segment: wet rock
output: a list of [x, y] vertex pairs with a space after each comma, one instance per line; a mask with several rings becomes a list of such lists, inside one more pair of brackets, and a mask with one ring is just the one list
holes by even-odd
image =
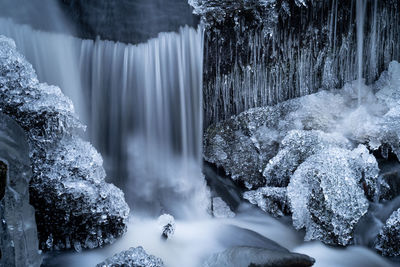
[[7, 38], [0, 36], [0, 110], [14, 119], [25, 131], [28, 139], [33, 175], [29, 188], [31, 204], [35, 207], [40, 246], [43, 250], [62, 249], [68, 249], [73, 248], [79, 252], [83, 248], [94, 248], [112, 242], [126, 231], [126, 227], [129, 211], [122, 192], [113, 185], [105, 182], [105, 173], [101, 156], [97, 152], [90, 143], [82, 140], [79, 136], [85, 128], [78, 119], [71, 101], [61, 91], [58, 87], [40, 83], [31, 65], [16, 50], [14, 42]]
[[174, 217], [168, 214], [162, 214], [158, 219], [158, 224], [162, 232], [162, 236], [164, 239], [168, 239], [172, 237], [175, 232], [175, 230], [176, 226]]
[[400, 256], [400, 209], [394, 211], [387, 221], [385, 225], [378, 235], [377, 240], [376, 249], [381, 252], [385, 256]]
[[308, 256], [302, 254], [286, 252], [287, 251], [278, 251], [255, 247], [238, 246], [230, 248], [222, 252], [213, 255], [204, 263], [203, 267], [248, 267], [252, 266], [256, 267], [283, 266], [281, 267], [297, 266], [299, 267], [312, 266], [316, 260]]
[[42, 261], [39, 249], [34, 209], [29, 203], [29, 184], [32, 174], [29, 157], [29, 149], [24, 131], [19, 127], [17, 123], [10, 118], [0, 113], [0, 217], [0, 266], [40, 266]]
[[279, 217], [290, 214], [290, 208], [288, 204], [287, 197], [287, 192], [286, 187], [263, 187], [256, 190], [248, 191], [243, 194], [243, 198], [248, 200], [252, 204], [256, 205], [261, 208], [265, 212], [269, 213], [277, 217]]
[[361, 145], [352, 151], [340, 148], [329, 148], [310, 157], [303, 163], [299, 166], [293, 175], [287, 188], [292, 214], [293, 224], [297, 229], [306, 228], [306, 233], [305, 240], [320, 240], [326, 244], [347, 246], [352, 243], [354, 228], [363, 215], [367, 213], [369, 205], [366, 195], [376, 189], [376, 181], [378, 173], [377, 164], [375, 158], [369, 154], [365, 147]]
[[161, 259], [151, 255], [148, 255], [143, 248], [139, 246], [140, 247], [134, 248], [129, 248], [131, 249], [116, 254], [102, 262], [95, 267], [123, 267], [121, 266], [128, 267], [164, 267], [164, 264]]

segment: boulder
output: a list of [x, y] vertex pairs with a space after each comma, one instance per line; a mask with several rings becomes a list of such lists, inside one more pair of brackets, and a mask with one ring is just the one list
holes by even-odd
[[292, 266], [301, 267], [312, 266], [316, 260], [308, 256], [301, 254], [282, 251], [278, 251], [255, 247], [238, 246], [230, 248], [222, 252], [213, 255], [202, 265], [205, 267], [272, 267], [276, 266], [287, 267], [294, 267]]
[[382, 253], [382, 255], [391, 257], [396, 256], [400, 256], [400, 208], [399, 210], [394, 211], [386, 222], [386, 223], [380, 232], [377, 238], [376, 249]]
[[31, 65], [16, 50], [14, 42], [10, 39], [0, 36], [0, 111], [13, 118], [24, 130], [27, 136], [33, 173], [29, 190], [31, 204], [35, 207], [40, 246], [44, 250], [75, 248], [78, 252], [83, 248], [94, 248], [111, 242], [125, 232], [129, 213], [129, 208], [125, 201], [122, 191], [111, 184], [105, 182], [106, 175], [102, 165], [102, 158], [89, 142], [83, 141], [80, 135], [85, 128], [80, 122], [75, 112], [71, 101], [61, 91], [58, 87], [40, 83]]
[[271, 214], [276, 217], [279, 217], [290, 214], [290, 207], [287, 200], [287, 192], [286, 187], [263, 187], [256, 190], [248, 191], [243, 194], [243, 198], [247, 200], [252, 204], [256, 205], [262, 209], [263, 211]]
[[361, 145], [353, 150], [338, 148], [329, 148], [313, 155], [300, 165], [294, 173], [287, 188], [288, 196], [292, 213], [293, 224], [297, 229], [306, 228], [305, 240], [319, 240], [327, 244], [345, 246], [352, 243], [354, 228], [363, 216], [367, 213], [369, 205], [366, 195], [370, 192], [375, 192], [378, 170], [375, 158]]
[[128, 267], [164, 267], [164, 264], [161, 259], [151, 255], [148, 255], [144, 249], [140, 246], [136, 248], [129, 248], [131, 249], [116, 254], [108, 258], [104, 261], [96, 265], [98, 267], [123, 267], [121, 266]]

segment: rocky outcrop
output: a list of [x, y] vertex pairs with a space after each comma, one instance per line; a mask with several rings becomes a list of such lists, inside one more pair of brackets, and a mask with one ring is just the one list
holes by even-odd
[[[357, 40], [356, 7], [354, 1], [334, 0], [313, 1], [309, 0], [274, 0], [268, 1], [258, 0], [250, 1], [238, 0], [226, 1], [204, 0], [190, 0], [189, 2], [195, 9], [195, 13], [201, 15], [205, 31], [204, 90], [205, 126], [225, 119], [251, 108], [274, 104], [278, 102], [316, 92], [321, 88], [341, 88], [344, 84], [357, 78]], [[400, 36], [400, 6], [397, 0], [387, 1], [366, 1], [366, 8], [364, 32], [364, 52], [363, 75], [369, 83], [373, 82], [392, 60], [400, 60], [400, 47], [396, 44]]]
[[76, 115], [71, 101], [63, 95], [59, 88], [40, 83], [31, 65], [17, 51], [13, 41], [4, 37], [0, 37], [0, 111], [12, 117], [25, 131], [28, 139], [33, 175], [29, 188], [31, 204], [35, 207], [40, 246], [44, 250], [75, 248], [78, 252], [83, 248], [94, 248], [111, 242], [125, 232], [129, 209], [124, 199], [122, 191], [112, 185], [105, 182], [105, 172], [102, 166], [102, 158], [90, 144], [79, 137], [84, 127], [79, 121]]
[[400, 209], [394, 211], [387, 221], [385, 225], [378, 235], [377, 240], [376, 249], [380, 251], [384, 256], [400, 256]]
[[[319, 239], [328, 244], [347, 245], [351, 243], [355, 226], [368, 209], [368, 201], [376, 201], [396, 196], [396, 191], [392, 187], [397, 185], [386, 174], [378, 180], [379, 170], [377, 162], [372, 152], [387, 160], [390, 156], [400, 158], [399, 140], [400, 134], [400, 82], [400, 64], [394, 61], [390, 63], [388, 71], [383, 72], [379, 80], [371, 86], [354, 82], [348, 83], [340, 90], [320, 92], [280, 103], [276, 105], [251, 109], [229, 119], [212, 125], [206, 130], [204, 138], [204, 159], [222, 168], [238, 184], [253, 191], [244, 192], [243, 197], [267, 212], [279, 216], [292, 213], [296, 228], [306, 228], [306, 239]], [[359, 91], [362, 105], [358, 106], [358, 95]], [[341, 203], [350, 203], [349, 206], [340, 206]], [[352, 215], [346, 212], [351, 210]], [[288, 201], [286, 201], [286, 188]]]
[[116, 254], [102, 262], [96, 265], [99, 267], [114, 267], [118, 266], [135, 267], [164, 267], [164, 264], [161, 259], [151, 255], [148, 255], [143, 248], [139, 246], [140, 247], [134, 248], [129, 248], [131, 249]]
[[29, 149], [25, 133], [12, 119], [0, 113], [0, 266], [40, 266], [42, 259], [39, 249], [34, 209], [29, 203], [29, 182], [32, 176], [31, 167], [29, 157]]

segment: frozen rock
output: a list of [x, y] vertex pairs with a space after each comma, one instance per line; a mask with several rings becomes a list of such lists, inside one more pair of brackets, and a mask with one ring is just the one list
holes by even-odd
[[214, 197], [212, 200], [212, 212], [214, 217], [219, 218], [231, 218], [235, 217], [235, 213], [231, 211], [230, 207], [223, 201], [221, 197]]
[[346, 138], [339, 134], [333, 133], [325, 133], [319, 130], [315, 131], [294, 130], [289, 132], [283, 140], [282, 140], [278, 154], [269, 161], [263, 173], [266, 180], [266, 184], [269, 186], [287, 187], [291, 177], [299, 165], [312, 155], [332, 147], [338, 147], [346, 149], [350, 149], [352, 145]]
[[265, 212], [269, 213], [277, 217], [279, 217], [290, 214], [290, 208], [288, 204], [287, 197], [287, 192], [286, 187], [263, 187], [256, 190], [248, 191], [243, 194], [243, 198], [248, 200], [252, 204], [256, 205], [261, 208]]
[[222, 252], [214, 254], [204, 262], [203, 267], [247, 267], [251, 266], [258, 267], [267, 267], [280, 266], [285, 267], [294, 266], [301, 267], [312, 266], [316, 260], [306, 255], [282, 251], [271, 250], [263, 248], [253, 247], [239, 246], [230, 248]]
[[306, 233], [305, 240], [312, 240], [316, 239], [328, 244], [345, 246], [352, 242], [354, 228], [363, 215], [367, 213], [369, 204], [365, 194], [373, 190], [369, 188], [370, 184], [374, 184], [377, 177], [377, 166], [375, 158], [369, 154], [366, 148], [361, 145], [352, 151], [340, 148], [329, 148], [313, 155], [298, 167], [293, 175], [287, 188], [288, 192], [288, 197], [291, 206], [293, 223], [297, 229], [306, 228]]
[[132, 267], [164, 267], [164, 264], [161, 259], [151, 255], [148, 255], [143, 248], [140, 246], [136, 248], [131, 248], [128, 250], [118, 253], [107, 259], [101, 263], [97, 264], [97, 267], [117, 267], [121, 266]]
[[90, 144], [82, 140], [79, 135], [85, 128], [77, 118], [71, 100], [64, 96], [59, 88], [40, 83], [31, 65], [16, 51], [12, 41], [4, 37], [0, 37], [0, 111], [12, 117], [26, 132], [29, 145], [29, 151], [33, 172], [33, 176], [30, 186], [30, 202], [35, 207], [40, 246], [44, 250], [75, 248], [78, 252], [83, 248], [94, 248], [111, 242], [125, 232], [129, 211], [122, 192], [113, 185], [105, 182], [105, 172], [102, 166], [102, 158]]
[[377, 240], [376, 249], [380, 251], [384, 256], [400, 256], [400, 209], [394, 211], [387, 221], [385, 225], [378, 235]]
[[29, 157], [29, 149], [25, 133], [17, 123], [10, 118], [0, 113], [0, 222], [0, 266], [40, 266], [42, 261], [39, 249], [34, 209], [29, 203], [29, 184], [32, 174]]
[[159, 226], [161, 229], [163, 238], [168, 239], [172, 237], [175, 232], [175, 230], [176, 226], [174, 217], [168, 214], [163, 214], [158, 218], [158, 222]]

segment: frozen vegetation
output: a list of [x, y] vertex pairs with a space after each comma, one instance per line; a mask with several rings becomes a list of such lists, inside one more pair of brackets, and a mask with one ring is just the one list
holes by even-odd
[[74, 249], [79, 252], [84, 248], [95, 248], [111, 242], [125, 232], [129, 211], [122, 192], [113, 185], [105, 182], [106, 175], [102, 165], [103, 161], [99, 153], [90, 144], [79, 137], [84, 127], [79, 121], [76, 115], [71, 101], [64, 95], [58, 87], [40, 83], [31, 65], [16, 50], [14, 42], [10, 39], [0, 36], [0, 111], [12, 117], [25, 131], [28, 139], [33, 175], [29, 190], [31, 204], [35, 207], [39, 237], [40, 246], [43, 250]]
[[29, 156], [29, 149], [25, 133], [17, 123], [10, 118], [0, 113], [0, 217], [0, 266], [15, 266], [19, 267], [30, 266], [35, 267], [40, 265], [42, 260], [39, 249], [34, 209], [29, 203], [29, 184], [32, 174]]
[[286, 101], [276, 105], [251, 109], [229, 119], [211, 126], [206, 130], [204, 140], [204, 158], [222, 168], [238, 183], [253, 191], [244, 192], [244, 198], [257, 205], [263, 210], [277, 216], [292, 214], [294, 226], [299, 229], [305, 227], [307, 240], [317, 239], [329, 244], [347, 245], [352, 243], [354, 227], [368, 211], [369, 201], [378, 201], [381, 197], [381, 193], [391, 192], [389, 183], [384, 179], [379, 179], [379, 170], [377, 161], [372, 152], [387, 160], [390, 153], [400, 158], [399, 140], [400, 136], [400, 64], [393, 60], [377, 82], [369, 86], [362, 84], [361, 93], [361, 106], [358, 106], [358, 93], [357, 82], [348, 83], [340, 90], [323, 91], [310, 95]]
[[138, 247], [136, 248], [131, 248], [127, 250], [114, 255], [113, 256], [98, 264], [97, 263], [97, 267], [116, 267], [120, 266], [133, 267], [164, 267], [162, 260], [152, 255], [148, 255], [142, 247]]

